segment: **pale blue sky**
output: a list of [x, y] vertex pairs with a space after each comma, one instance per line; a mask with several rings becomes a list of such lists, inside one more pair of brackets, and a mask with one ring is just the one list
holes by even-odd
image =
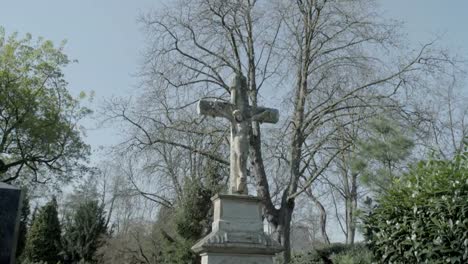
[[380, 0], [382, 9], [388, 17], [405, 22], [405, 30], [408, 35], [409, 39], [415, 43], [421, 43], [433, 39], [435, 35], [443, 36], [441, 42], [449, 48], [460, 53], [464, 56], [468, 57], [468, 1], [464, 0], [447, 0], [443, 1], [439, 0]]
[[[17, 30], [20, 34], [30, 32], [34, 37], [42, 36], [57, 43], [64, 39], [68, 41], [65, 52], [73, 59], [77, 59], [79, 63], [70, 65], [66, 70], [66, 78], [70, 83], [69, 87], [73, 94], [77, 95], [81, 91], [95, 91], [96, 95], [95, 106], [104, 98], [114, 95], [125, 95], [128, 91], [133, 89], [139, 81], [131, 75], [137, 71], [140, 59], [139, 55], [144, 47], [144, 37], [139, 29], [137, 21], [138, 15], [151, 9], [157, 9], [162, 1], [151, 0], [8, 0], [0, 0], [0, 26], [4, 26], [8, 34]], [[405, 30], [412, 43], [417, 44], [433, 39], [436, 34], [443, 36], [442, 45], [447, 47], [463, 56], [468, 58], [468, 0], [381, 0], [382, 9], [388, 17], [400, 20], [405, 23]], [[95, 148], [100, 145], [111, 143], [117, 139], [113, 134], [118, 132], [109, 129], [103, 130], [88, 129], [87, 141]]]
[[[6, 29], [7, 34], [16, 31], [23, 35], [28, 32], [32, 34], [34, 38], [40, 36], [53, 41], [58, 45], [63, 39], [67, 40], [65, 51], [69, 58], [78, 60], [78, 63], [70, 64], [65, 70], [65, 76], [71, 91], [74, 95], [78, 95], [80, 91], [95, 91], [95, 98], [91, 107], [95, 108], [106, 97], [125, 95], [136, 86], [137, 80], [133, 75], [137, 72], [141, 53], [144, 48], [144, 37], [141, 33], [137, 19], [139, 15], [158, 6], [158, 1], [148, 0], [0, 0], [0, 25]], [[114, 143], [118, 137], [114, 136], [117, 132], [111, 129], [95, 129], [95, 121], [83, 122], [87, 129], [87, 141], [95, 150], [99, 146]]]

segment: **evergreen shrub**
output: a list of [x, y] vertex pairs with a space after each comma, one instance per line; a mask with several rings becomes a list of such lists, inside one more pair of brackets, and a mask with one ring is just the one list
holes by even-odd
[[318, 248], [317, 248], [305, 253], [295, 254], [292, 259], [291, 264], [355, 264], [372, 264], [372, 255], [370, 251], [364, 244], [358, 243], [352, 245], [348, 245], [340, 243], [334, 243], [330, 245]]
[[421, 162], [411, 169], [409, 173], [396, 180], [387, 193], [383, 194], [377, 199], [378, 205], [372, 209], [368, 215], [364, 217], [364, 227], [365, 235], [369, 242], [369, 246], [375, 256], [379, 256], [382, 263], [468, 263], [468, 153], [457, 155], [453, 160], [434, 160]]

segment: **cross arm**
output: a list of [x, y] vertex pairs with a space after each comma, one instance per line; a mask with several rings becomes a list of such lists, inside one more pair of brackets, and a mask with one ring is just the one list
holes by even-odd
[[202, 99], [198, 101], [197, 110], [199, 115], [204, 115], [216, 117], [222, 117], [226, 118], [230, 120], [232, 119], [233, 105], [229, 103], [225, 102], [218, 101], [212, 100]]
[[277, 123], [279, 119], [279, 112], [277, 109], [261, 107], [256, 107], [255, 110], [251, 109], [251, 120], [253, 121], [257, 121], [263, 123]]

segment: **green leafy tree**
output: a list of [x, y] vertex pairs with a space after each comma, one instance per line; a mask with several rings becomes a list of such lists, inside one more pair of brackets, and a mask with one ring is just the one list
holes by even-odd
[[385, 191], [394, 178], [400, 171], [401, 162], [408, 158], [414, 146], [413, 140], [406, 135], [402, 129], [401, 125], [396, 122], [384, 117], [379, 117], [369, 122], [368, 126], [369, 136], [358, 142], [358, 149], [357, 154], [351, 163], [351, 168], [353, 173], [361, 175], [362, 181], [372, 189], [377, 192]]
[[45, 181], [44, 175], [56, 175], [59, 179], [66, 180], [74, 176], [76, 171], [84, 168], [81, 161], [85, 160], [89, 153], [89, 146], [83, 142], [81, 133], [77, 122], [91, 112], [89, 109], [80, 106], [79, 101], [73, 98], [67, 90], [67, 86], [62, 69], [71, 62], [63, 52], [63, 45], [57, 48], [52, 42], [40, 38], [35, 42], [29, 34], [23, 39], [17, 39], [17, 33], [6, 38], [4, 29], [0, 27], [0, 181], [7, 182], [25, 180]]
[[[336, 195], [344, 201], [344, 211], [343, 218], [337, 218], [345, 236], [347, 244], [353, 244], [355, 239], [356, 232], [359, 225], [360, 201], [359, 201], [367, 190], [363, 187], [367, 186], [376, 193], [383, 192], [391, 182], [393, 178], [401, 173], [401, 168], [405, 161], [411, 153], [413, 146], [413, 142], [408, 135], [409, 133], [403, 130], [402, 125], [385, 116], [381, 116], [376, 118], [368, 119], [367, 124], [362, 126], [355, 124], [346, 128], [342, 127], [339, 123], [336, 127], [340, 135], [336, 140], [335, 146], [345, 149], [336, 159], [336, 171], [339, 176], [338, 181], [334, 181], [329, 185], [335, 190]], [[321, 224], [323, 237], [327, 237], [324, 220]], [[337, 212], [342, 209], [336, 208]], [[369, 197], [367, 201], [372, 201]], [[320, 219], [327, 219], [323, 217]]]
[[221, 182], [220, 167], [212, 162], [208, 162], [207, 169], [205, 172], [206, 177], [204, 179], [196, 178], [187, 178], [184, 184], [184, 194], [183, 198], [176, 206], [174, 210], [168, 214], [167, 210], [163, 210], [161, 217], [174, 224], [168, 225], [166, 229], [160, 229], [163, 240], [162, 247], [163, 263], [171, 264], [174, 263], [199, 263], [199, 258], [190, 249], [195, 243], [199, 239], [210, 231], [211, 223], [211, 214], [212, 208], [211, 197], [222, 190], [223, 186]]
[[196, 255], [192, 253], [190, 249], [196, 241], [201, 238], [203, 231], [207, 228], [208, 220], [207, 216], [209, 212], [211, 203], [210, 199], [213, 194], [210, 190], [204, 188], [198, 180], [190, 179], [186, 181], [184, 188], [184, 198], [176, 210], [173, 219], [175, 223], [175, 229], [178, 235], [174, 238], [166, 237], [166, 257], [167, 263], [193, 263], [196, 259]]
[[378, 199], [378, 204], [364, 219], [365, 235], [375, 256], [381, 257], [381, 263], [468, 263], [468, 152], [457, 156], [452, 160], [438, 160], [422, 161], [407, 174], [396, 180], [386, 193], [381, 195]]
[[24, 254], [26, 260], [34, 262], [44, 261], [50, 264], [54, 264], [61, 260], [59, 256], [61, 249], [61, 229], [57, 211], [57, 202], [55, 196], [54, 198], [44, 206], [40, 208], [33, 222], [29, 232], [27, 238]]
[[95, 256], [96, 251], [102, 244], [103, 238], [107, 233], [105, 214], [104, 210], [97, 200], [89, 199], [81, 202], [74, 210], [64, 226], [64, 231], [63, 242], [65, 258], [65, 263], [77, 263], [84, 260], [87, 263], [97, 263]]

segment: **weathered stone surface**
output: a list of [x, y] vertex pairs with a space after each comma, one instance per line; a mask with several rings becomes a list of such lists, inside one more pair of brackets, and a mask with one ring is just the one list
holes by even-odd
[[228, 119], [231, 123], [230, 173], [229, 190], [229, 194], [248, 194], [247, 183], [247, 159], [249, 155], [249, 137], [251, 129], [251, 122], [254, 121], [269, 123], [277, 123], [279, 118], [279, 113], [277, 109], [250, 106], [247, 93], [248, 89], [245, 77], [239, 74], [235, 76], [230, 89], [231, 93], [231, 103], [203, 99], [198, 102], [198, 113], [202, 115], [221, 117]]
[[19, 224], [19, 220], [21, 208], [21, 190], [13, 186], [0, 182], [0, 264], [10, 264], [15, 262], [15, 256]]
[[211, 254], [202, 254], [202, 264], [273, 264], [272, 256], [258, 255], [250, 254], [252, 255], [232, 254], [218, 254], [215, 253]]
[[282, 251], [282, 246], [266, 234], [264, 232], [261, 212], [261, 204], [259, 199], [253, 196], [237, 195], [217, 195], [212, 198], [214, 209], [214, 216], [211, 233], [196, 243], [192, 248], [194, 252], [199, 253], [202, 257], [202, 263], [210, 264], [221, 263], [245, 263], [250, 264], [259, 263], [273, 263], [272, 259], [275, 254]]
[[211, 233], [196, 243], [191, 250], [201, 255], [203, 264], [215, 264], [219, 263], [228, 264], [250, 264], [273, 263], [273, 256], [277, 253], [282, 251], [282, 246], [264, 233], [260, 199], [248, 195], [247, 182], [247, 161], [249, 154], [249, 138], [252, 121], [275, 123], [279, 120], [279, 110], [253, 106], [249, 106], [248, 89], [246, 79], [242, 74], [237, 74], [230, 88], [231, 98], [231, 103], [206, 100], [200, 100], [198, 104], [198, 114], [227, 118], [231, 122], [230, 167], [229, 195], [218, 195], [212, 198], [214, 209], [214, 216]]

